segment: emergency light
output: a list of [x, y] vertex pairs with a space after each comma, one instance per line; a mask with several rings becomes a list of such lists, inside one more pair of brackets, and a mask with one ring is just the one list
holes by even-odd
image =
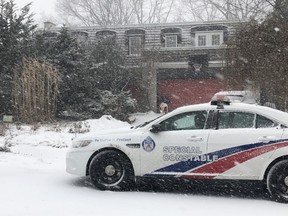
[[230, 101], [228, 97], [224, 95], [214, 95], [211, 100], [211, 105], [217, 105], [217, 108], [225, 108], [222, 106], [226, 105], [230, 105]]

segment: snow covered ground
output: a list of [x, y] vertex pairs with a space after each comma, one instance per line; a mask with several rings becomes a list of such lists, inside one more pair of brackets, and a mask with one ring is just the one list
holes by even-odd
[[[281, 216], [287, 215], [288, 205], [276, 203], [269, 200], [265, 195], [254, 188], [249, 188], [247, 194], [243, 194], [232, 188], [221, 188], [227, 192], [219, 194], [219, 189], [211, 187], [202, 191], [183, 191], [173, 190], [166, 192], [160, 190], [153, 192], [144, 189], [127, 192], [118, 192], [100, 191], [94, 188], [88, 178], [80, 178], [76, 176], [70, 175], [65, 172], [65, 154], [72, 138], [76, 135], [70, 131], [81, 130], [90, 131], [76, 136], [82, 136], [102, 129], [128, 126], [128, 123], [116, 120], [109, 116], [104, 116], [97, 120], [90, 120], [82, 124], [80, 129], [72, 124], [56, 124], [52, 127], [42, 126], [9, 126], [6, 136], [0, 138], [0, 147], [8, 142], [11, 146], [11, 153], [0, 152], [0, 216], [88, 216], [93, 215], [100, 216], [123, 215], [128, 216], [132, 215], [143, 216], [163, 215], [167, 216], [184, 215], [231, 215], [235, 216], [252, 215], [274, 215]], [[138, 114], [136, 124], [158, 116], [154, 113]]]

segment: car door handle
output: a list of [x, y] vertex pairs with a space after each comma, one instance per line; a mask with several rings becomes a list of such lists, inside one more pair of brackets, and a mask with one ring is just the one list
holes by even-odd
[[202, 137], [194, 136], [190, 136], [192, 137], [188, 137], [187, 140], [190, 141], [203, 141], [203, 138]]
[[267, 142], [276, 140], [276, 137], [274, 136], [261, 136], [263, 137], [259, 137], [258, 140], [262, 142]]

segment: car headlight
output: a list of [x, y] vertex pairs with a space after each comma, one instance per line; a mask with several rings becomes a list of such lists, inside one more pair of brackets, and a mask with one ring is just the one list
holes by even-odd
[[72, 143], [72, 148], [80, 148], [88, 146], [92, 141], [93, 140], [78, 140], [80, 141], [76, 141]]

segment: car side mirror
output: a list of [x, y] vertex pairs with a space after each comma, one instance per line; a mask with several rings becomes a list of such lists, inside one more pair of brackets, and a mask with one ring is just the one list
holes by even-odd
[[150, 132], [154, 133], [158, 133], [158, 132], [162, 131], [161, 126], [160, 124], [156, 124], [151, 126], [153, 127], [150, 129]]

